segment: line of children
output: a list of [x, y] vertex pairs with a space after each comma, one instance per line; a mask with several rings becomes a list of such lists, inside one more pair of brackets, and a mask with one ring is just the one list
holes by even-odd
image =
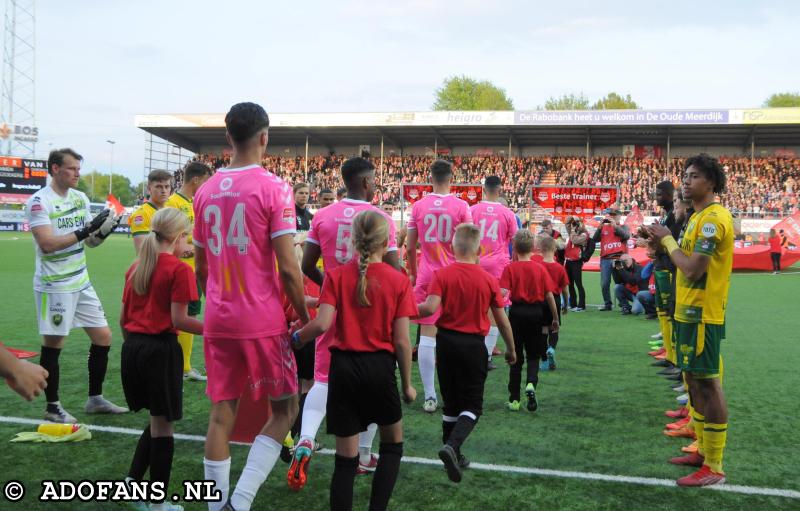
[[561, 323], [561, 314], [567, 315], [569, 300], [569, 281], [564, 265], [556, 260], [557, 244], [555, 239], [547, 235], [538, 235], [537, 240], [538, 247], [542, 257], [542, 264], [549, 274], [553, 286], [551, 290], [556, 304], [557, 315], [550, 315], [549, 309], [545, 309], [545, 318], [543, 332], [547, 337], [547, 347], [545, 359], [543, 359], [541, 369], [548, 370], [556, 370], [555, 350], [559, 339], [558, 329], [553, 330], [550, 324]]
[[[151, 481], [163, 483], [165, 492], [169, 483], [174, 449], [173, 424], [182, 417], [183, 366], [183, 354], [177, 339], [178, 330], [203, 335], [203, 324], [188, 315], [188, 304], [198, 298], [195, 278], [191, 268], [174, 254], [179, 241], [188, 235], [189, 223], [187, 217], [176, 208], [159, 209], [153, 217], [150, 229], [140, 246], [138, 258], [126, 273], [120, 324], [124, 340], [121, 357], [122, 384], [128, 405], [132, 411], [148, 409], [150, 413], [149, 424], [140, 436], [128, 474], [128, 480], [137, 481], [142, 479], [149, 467]], [[183, 507], [162, 501], [149, 506], [143, 502], [133, 503], [137, 509], [168, 510], [179, 511]]]
[[381, 440], [379, 456], [372, 485], [369, 510], [386, 510], [398, 475], [403, 448], [402, 413], [395, 372], [399, 366], [404, 402], [414, 402], [416, 392], [411, 383], [411, 348], [409, 342], [409, 318], [418, 314], [412, 289], [407, 277], [382, 261], [389, 245], [390, 231], [388, 222], [383, 214], [368, 209], [357, 214], [352, 223], [352, 242], [359, 258], [328, 271], [323, 285], [318, 316], [307, 325], [292, 335], [294, 349], [328, 331], [335, 322], [337, 335], [331, 339], [330, 348], [331, 357], [326, 408], [328, 434], [336, 435], [336, 459], [330, 489], [330, 509], [336, 511], [353, 509], [353, 485], [359, 462], [359, 433], [375, 422], [379, 427]]
[[[527, 356], [526, 391], [528, 411], [535, 411], [538, 407], [536, 388], [538, 382], [539, 362], [547, 357], [547, 331], [558, 332], [557, 307], [552, 290], [554, 286], [548, 272], [543, 265], [533, 260], [534, 236], [528, 229], [522, 229], [515, 234], [513, 242], [517, 260], [510, 263], [504, 270], [500, 280], [500, 287], [510, 300], [509, 319], [515, 342], [516, 354], [516, 362], [510, 366], [508, 388], [509, 394], [508, 409], [517, 412], [520, 408], [520, 389], [522, 368]], [[546, 317], [551, 319], [547, 322]]]
[[462, 470], [470, 464], [461, 452], [461, 447], [471, 433], [483, 411], [483, 395], [488, 369], [484, 339], [490, 326], [486, 311], [490, 309], [506, 345], [505, 359], [509, 365], [516, 362], [515, 344], [509, 321], [504, 312], [504, 300], [497, 281], [477, 264], [480, 247], [480, 228], [472, 224], [462, 223], [455, 230], [452, 246], [455, 262], [435, 271], [428, 287], [426, 301], [418, 306], [420, 317], [426, 317], [440, 311], [436, 324], [436, 369], [443, 401], [442, 438], [444, 445], [437, 454], [444, 464], [451, 482], [461, 482]]

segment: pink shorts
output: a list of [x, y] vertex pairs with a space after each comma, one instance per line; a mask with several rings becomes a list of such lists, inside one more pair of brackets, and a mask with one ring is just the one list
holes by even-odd
[[336, 330], [336, 315], [334, 314], [333, 322], [327, 332], [321, 336], [316, 340], [314, 370], [314, 381], [327, 384], [328, 380], [330, 366], [331, 354], [329, 349], [332, 340], [335, 336]]
[[262, 399], [265, 394], [272, 400], [280, 400], [285, 399], [297, 393], [297, 373], [295, 360], [290, 347], [290, 340], [288, 334], [253, 339], [204, 338], [205, 363], [208, 379], [206, 392], [213, 403], [241, 398], [248, 384], [254, 400]]
[[[417, 280], [414, 290], [415, 301], [419, 304], [424, 302], [427, 298], [428, 294], [427, 290], [432, 277], [431, 273], [424, 276], [426, 280]], [[441, 314], [441, 308], [429, 317], [413, 320], [413, 322], [419, 325], [435, 325]], [[420, 273], [418, 277], [422, 276]]]
[[[505, 261], [493, 259], [482, 259], [478, 262], [482, 269], [499, 281], [502, 275], [503, 270], [509, 263], [509, 261]], [[504, 301], [504, 306], [510, 306], [511, 302], [508, 294]]]

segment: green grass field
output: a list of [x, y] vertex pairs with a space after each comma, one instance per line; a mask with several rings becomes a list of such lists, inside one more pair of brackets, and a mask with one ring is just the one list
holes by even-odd
[[[656, 321], [591, 311], [566, 316], [559, 346], [559, 370], [542, 375], [539, 388], [540, 408], [535, 414], [505, 411], [507, 371], [504, 367], [490, 373], [486, 388], [485, 413], [463, 450], [474, 462], [577, 472], [675, 480], [689, 471], [666, 463], [687, 441], [662, 436], [665, 409], [674, 408], [676, 395], [650, 365], [646, 340], [658, 330]], [[800, 491], [800, 449], [794, 435], [800, 406], [796, 366], [800, 356], [797, 299], [800, 281], [799, 272], [780, 276], [765, 274], [734, 274], [732, 281], [727, 330], [728, 338], [723, 345], [726, 373], [724, 382], [730, 410], [730, 429], [725, 464], [729, 484]], [[597, 509], [800, 509], [800, 499], [794, 498], [605, 481], [500, 472], [496, 470], [468, 470], [460, 486], [450, 483], [441, 467], [404, 462], [390, 508], [398, 510]], [[91, 441], [73, 444], [4, 444], [1, 482], [19, 479], [28, 489], [23, 503], [15, 506], [0, 497], [0, 509], [117, 509], [112, 503], [43, 504], [37, 501], [43, 479], [118, 479], [125, 476], [137, 437], [118, 433], [95, 432]], [[14, 347], [38, 351], [39, 345], [32, 294], [33, 250], [29, 234], [0, 234], [0, 341]], [[104, 395], [124, 405], [119, 373], [121, 337], [117, 325], [124, 272], [133, 258], [132, 241], [119, 235], [89, 253], [89, 271], [115, 335]], [[82, 331], [74, 331], [61, 357], [61, 400], [67, 410], [90, 424], [142, 429], [148, 417], [143, 413], [112, 417], [83, 415], [82, 408], [87, 392], [86, 358], [89, 340]], [[311, 464], [309, 486], [296, 495], [285, 484], [286, 467], [280, 461], [259, 493], [253, 509], [326, 510], [333, 457], [320, 454]], [[433, 459], [440, 445], [440, 418], [423, 413], [420, 401], [405, 408], [406, 456]], [[176, 425], [179, 432], [204, 436], [209, 406], [202, 383], [185, 384], [184, 419]], [[171, 490], [178, 491], [182, 480], [203, 478], [203, 443], [177, 440]], [[0, 389], [0, 416], [39, 419], [44, 407], [43, 399], [27, 404], [3, 385]], [[236, 481], [248, 453], [246, 446], [234, 446], [231, 480]], [[366, 509], [370, 477], [359, 478], [356, 484], [356, 509]], [[586, 273], [588, 303], [601, 302], [597, 274]], [[0, 423], [0, 439], [10, 440], [18, 431], [32, 430], [34, 426]], [[194, 365], [202, 367], [202, 344], [195, 340]], [[319, 436], [327, 448], [334, 444], [331, 436]], [[188, 505], [186, 509], [205, 509], [201, 505]], [[415, 381], [422, 392], [415, 365]]]

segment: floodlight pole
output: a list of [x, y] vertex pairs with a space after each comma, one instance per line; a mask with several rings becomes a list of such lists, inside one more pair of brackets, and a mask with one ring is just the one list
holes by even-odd
[[666, 171], [669, 172], [669, 170], [671, 159], [671, 135], [668, 131], [667, 136], [666, 152], [667, 160]]
[[309, 142], [309, 138], [307, 134], [305, 144], [305, 151], [304, 170], [305, 176], [303, 181], [308, 182], [308, 162]]
[[755, 138], [754, 133], [751, 137], [751, 174], [754, 174], [754, 162], [755, 142]]
[[112, 193], [113, 171], [113, 161], [114, 149], [115, 141], [111, 140], [106, 140], [106, 142], [110, 144], [111, 149], [110, 156], [110, 164], [109, 187], [109, 195], [113, 194]]
[[384, 181], [384, 138], [385, 137], [381, 136], [380, 163], [380, 183], [381, 187], [383, 187]]
[[512, 137], [509, 134], [508, 147], [507, 160], [507, 164], [506, 173], [510, 172], [511, 160], [512, 141]]
[[435, 136], [434, 145], [434, 158], [437, 158], [438, 156], [438, 137]]

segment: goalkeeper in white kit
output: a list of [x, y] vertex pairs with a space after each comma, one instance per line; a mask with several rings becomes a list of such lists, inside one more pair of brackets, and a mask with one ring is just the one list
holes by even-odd
[[84, 328], [91, 341], [88, 359], [89, 396], [84, 408], [85, 413], [119, 414], [129, 412], [126, 408], [115, 405], [103, 397], [102, 388], [106, 372], [112, 335], [107, 323], [103, 308], [89, 279], [84, 248], [100, 246], [121, 220], [110, 210], [105, 210], [95, 217], [91, 217], [88, 196], [76, 189], [79, 181], [82, 157], [70, 148], [51, 151], [48, 160], [48, 172], [51, 176], [50, 183], [30, 197], [25, 206], [26, 217], [34, 237], [35, 249], [34, 293], [40, 334], [43, 338], [40, 363], [48, 372], [45, 394], [47, 399], [45, 420], [61, 423], [75, 423], [76, 419], [64, 409], [59, 400], [59, 356], [65, 340], [72, 328]]

